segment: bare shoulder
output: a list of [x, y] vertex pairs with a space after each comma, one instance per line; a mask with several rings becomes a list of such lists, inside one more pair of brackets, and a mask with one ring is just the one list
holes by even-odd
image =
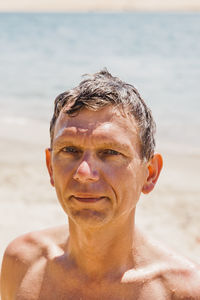
[[200, 300], [200, 267], [196, 264], [188, 259], [176, 253], [172, 250], [164, 246], [160, 243], [143, 235], [142, 243], [145, 253], [141, 252], [143, 256], [142, 262], [146, 261], [139, 270], [138, 275], [135, 271], [135, 278], [141, 280], [147, 284], [147, 288], [151, 287], [154, 291], [156, 289], [165, 295], [170, 299], [176, 300], [183, 299]]
[[17, 289], [19, 286], [28, 270], [34, 265], [41, 261], [45, 262], [47, 260], [51, 257], [55, 256], [63, 251], [62, 246], [67, 237], [66, 233], [68, 231], [66, 226], [62, 226], [34, 232], [28, 233], [18, 237], [9, 244], [5, 251], [2, 264], [1, 273], [1, 287], [2, 299], [14, 299], [13, 297], [16, 293]]
[[172, 299], [176, 300], [181, 299], [189, 299], [200, 300], [200, 269], [198, 265], [186, 258], [178, 254], [173, 251], [162, 246], [158, 246], [158, 252], [160, 255], [160, 265], [159, 276], [165, 287], [170, 294]]
[[58, 226], [60, 227], [55, 227], [39, 231], [30, 232], [18, 237], [9, 244], [5, 251], [4, 258], [14, 259], [15, 262], [22, 263], [27, 265], [32, 263], [40, 257], [46, 257], [49, 255], [51, 255], [52, 249], [57, 249], [54, 247], [62, 247], [62, 244], [68, 235], [68, 230], [67, 226]]
[[166, 284], [166, 285], [171, 292], [173, 299], [189, 299], [200, 300], [200, 269], [198, 265], [180, 256], [174, 255], [174, 257], [171, 257], [168, 266], [167, 264], [166, 272], [162, 274], [162, 276]]

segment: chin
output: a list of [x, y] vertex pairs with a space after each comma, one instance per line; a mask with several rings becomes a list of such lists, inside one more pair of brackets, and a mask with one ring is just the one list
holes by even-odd
[[67, 212], [69, 219], [71, 219], [71, 221], [78, 225], [81, 225], [81, 227], [86, 227], [86, 228], [90, 227], [94, 229], [95, 228], [99, 228], [105, 225], [111, 221], [112, 217], [112, 213], [107, 211], [100, 211], [92, 209], [90, 209], [86, 208], [88, 209], [83, 209], [79, 210], [71, 209], [71, 210]]
[[77, 201], [77, 200], [70, 197], [68, 198], [66, 197], [61, 199], [60, 203], [65, 212], [68, 216], [70, 220], [74, 223], [83, 227], [90, 227], [94, 228], [96, 227], [100, 227], [112, 221], [114, 214], [114, 207], [112, 201], [108, 198], [106, 198], [106, 197], [99, 201], [92, 202], [87, 202]]

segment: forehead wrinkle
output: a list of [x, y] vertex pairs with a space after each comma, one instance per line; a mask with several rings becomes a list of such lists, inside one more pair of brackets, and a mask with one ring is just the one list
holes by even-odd
[[81, 137], [85, 136], [92, 132], [94, 130], [91, 128], [78, 128], [75, 126], [73, 127], [61, 127], [55, 135], [55, 140], [65, 138], [72, 138], [76, 137], [76, 138], [80, 136]]
[[93, 121], [87, 118], [83, 117], [82, 116], [80, 112], [77, 116], [69, 116], [65, 114], [67, 113], [61, 112], [57, 120], [56, 125], [59, 127], [63, 127], [64, 124], [66, 128], [69, 127], [74, 127], [78, 128], [87, 129], [90, 127], [92, 128], [96, 128], [102, 122], [97, 119]]
[[92, 122], [82, 122], [75, 120], [73, 121], [75, 122], [71, 122], [71, 119], [66, 120], [62, 120], [62, 117], [60, 121], [60, 122], [57, 123], [55, 128], [54, 135], [54, 140], [58, 139], [59, 138], [70, 137], [74, 137], [74, 134], [77, 138], [80, 134], [80, 136], [88, 134], [91, 134], [93, 130], [94, 130], [99, 126], [99, 122], [98, 121]]
[[81, 128], [71, 127], [64, 128], [62, 127], [58, 132], [55, 137], [54, 140], [54, 147], [55, 145], [57, 146], [65, 144], [78, 145], [82, 146], [87, 143], [93, 145], [93, 144], [97, 144], [99, 137], [95, 137], [93, 134], [94, 129], [93, 128], [85, 129]]

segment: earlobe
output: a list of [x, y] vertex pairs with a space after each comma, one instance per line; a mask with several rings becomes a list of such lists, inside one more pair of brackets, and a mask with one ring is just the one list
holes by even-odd
[[49, 174], [50, 178], [50, 182], [52, 186], [54, 186], [53, 173], [53, 171], [51, 161], [51, 150], [52, 149], [49, 148], [45, 149], [46, 159], [46, 164]]
[[145, 195], [146, 194], [152, 191], [157, 181], [161, 171], [163, 165], [163, 161], [162, 156], [158, 153], [157, 152], [149, 162], [148, 165], [148, 176], [144, 185], [142, 189], [142, 191]]

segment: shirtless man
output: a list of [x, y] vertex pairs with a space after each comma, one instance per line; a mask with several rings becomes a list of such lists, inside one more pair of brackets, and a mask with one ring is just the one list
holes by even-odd
[[58, 96], [55, 102], [55, 109], [50, 128], [51, 138], [51, 147], [46, 150], [46, 161], [51, 183], [55, 187], [60, 204], [68, 216], [69, 226], [64, 226], [26, 234], [13, 241], [6, 250], [2, 266], [2, 277], [1, 282], [2, 300], [72, 300], [123, 300], [200, 299], [200, 273], [197, 267], [191, 262], [162, 247], [143, 234], [135, 225], [135, 209], [141, 193], [148, 193], [153, 190], [162, 168], [162, 156], [155, 152], [155, 144], [154, 139], [155, 125], [150, 111], [135, 88], [112, 76], [106, 71], [102, 71], [81, 82], [79, 86]]

